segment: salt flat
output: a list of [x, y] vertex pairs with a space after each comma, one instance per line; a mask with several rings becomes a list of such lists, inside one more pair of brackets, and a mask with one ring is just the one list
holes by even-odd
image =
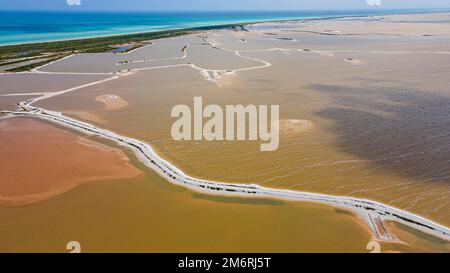
[[[393, 16], [255, 24], [247, 27], [248, 31], [218, 30], [163, 40], [157, 40], [151, 45], [127, 54], [90, 54], [76, 55], [38, 69], [42, 72], [91, 73], [108, 73], [118, 78], [39, 101], [36, 105], [45, 109], [57, 111], [123, 135], [144, 141], [152, 146], [164, 158], [189, 175], [209, 180], [237, 183], [255, 183], [266, 187], [362, 198], [382, 202], [421, 216], [446, 226], [450, 225], [449, 213], [450, 171], [448, 165], [450, 150], [449, 106], [450, 53], [446, 47], [450, 41], [450, 14]], [[170, 110], [176, 104], [191, 104], [193, 96], [202, 96], [205, 102], [221, 105], [232, 104], [280, 104], [282, 125], [280, 150], [272, 153], [262, 153], [257, 149], [258, 143], [203, 142], [175, 142], [170, 135]], [[128, 103], [126, 107], [106, 107], [98, 98], [103, 96], [117, 96]], [[401, 240], [413, 240], [409, 231], [406, 236], [393, 225], [390, 232]], [[418, 245], [426, 249], [437, 247], [426, 240]], [[448, 249], [448, 241], [438, 246]], [[285, 228], [289, 221], [279, 223]], [[394, 244], [393, 250], [402, 250]], [[231, 216], [231, 210], [224, 214]]]

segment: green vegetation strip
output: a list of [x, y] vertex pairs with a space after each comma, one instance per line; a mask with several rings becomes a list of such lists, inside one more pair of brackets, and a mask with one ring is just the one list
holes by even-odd
[[33, 43], [14, 45], [0, 46], [0, 60], [14, 61], [15, 58], [23, 58], [22, 53], [26, 53], [25, 56], [38, 56], [45, 53], [53, 53], [58, 54], [58, 58], [53, 58], [40, 62], [8, 70], [8, 72], [17, 72], [26, 71], [55, 60], [74, 53], [97, 53], [108, 52], [116, 48], [114, 45], [119, 45], [129, 43], [137, 43], [133, 47], [125, 51], [126, 52], [141, 46], [145, 45], [144, 41], [186, 35], [200, 31], [225, 28], [245, 29], [242, 25], [238, 24], [225, 25], [193, 28], [187, 29], [173, 30], [121, 35], [104, 37], [70, 40], [50, 42]]
[[0, 47], [0, 56], [16, 54], [23, 52], [60, 52], [79, 52], [92, 53], [109, 51], [112, 49], [111, 45], [142, 41], [176, 36], [187, 34], [190, 32], [186, 30], [171, 30], [169, 31], [165, 31], [135, 34], [115, 36], [93, 38], [50, 42], [13, 45], [4, 46]]

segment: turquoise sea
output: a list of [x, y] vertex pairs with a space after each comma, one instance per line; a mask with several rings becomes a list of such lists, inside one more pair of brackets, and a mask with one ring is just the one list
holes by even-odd
[[171, 29], [227, 24], [227, 23], [250, 22], [295, 19], [324, 18], [351, 16], [362, 16], [384, 14], [407, 13], [422, 12], [418, 10], [387, 10], [373, 9], [371, 10], [305, 11], [229, 12], [139, 12], [117, 13], [83, 12], [30, 12], [0, 11], [0, 45], [62, 40], [93, 37], [106, 36], [130, 33], [146, 32]]

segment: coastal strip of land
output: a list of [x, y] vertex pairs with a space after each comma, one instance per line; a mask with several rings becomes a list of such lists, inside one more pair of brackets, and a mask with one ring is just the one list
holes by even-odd
[[108, 52], [117, 53], [126, 53], [146, 45], [151, 44], [150, 40], [174, 37], [190, 34], [202, 31], [227, 28], [234, 29], [244, 29], [243, 24], [227, 24], [223, 25], [211, 26], [149, 32], [133, 34], [128, 34], [91, 38], [45, 42], [0, 46], [0, 71], [2, 66], [7, 66], [4, 72], [20, 72], [29, 71], [33, 69], [77, 53], [104, 53]]

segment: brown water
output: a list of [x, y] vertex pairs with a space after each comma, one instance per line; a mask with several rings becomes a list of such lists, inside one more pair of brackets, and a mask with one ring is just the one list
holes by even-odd
[[[46, 74], [20, 73], [15, 74], [0, 74], [0, 95], [9, 94], [34, 93], [45, 92], [54, 92], [70, 88], [87, 83], [96, 81], [107, 78], [109, 76], [101, 75], [74, 75], [54, 74], [50, 75]], [[1, 101], [9, 97], [1, 97], [0, 100]]]
[[[243, 72], [226, 79], [227, 84], [220, 87], [206, 81], [195, 71], [188, 68], [175, 68], [139, 72], [121, 79], [42, 102], [43, 107], [59, 110], [75, 110], [92, 113], [106, 121], [102, 126], [123, 134], [143, 140], [151, 144], [166, 158], [191, 175], [213, 180], [247, 183], [258, 183], [266, 186], [340, 195], [347, 195], [381, 201], [422, 215], [444, 224], [450, 223], [448, 197], [450, 193], [448, 159], [448, 121], [447, 95], [437, 88], [433, 91], [419, 90], [410, 82], [376, 81], [380, 77], [387, 78], [378, 66], [348, 64], [343, 59], [326, 57], [315, 54], [286, 55], [280, 52], [268, 53], [250, 53], [256, 57], [264, 58], [273, 64], [271, 68]], [[170, 135], [170, 129], [174, 120], [170, 118], [171, 108], [177, 104], [193, 105], [193, 96], [202, 96], [205, 104], [280, 104], [282, 119], [307, 120], [314, 126], [309, 130], [297, 133], [282, 129], [280, 137], [280, 147], [276, 152], [260, 153], [258, 142], [175, 142]], [[103, 94], [116, 94], [129, 102], [131, 106], [115, 111], [104, 111], [94, 98]], [[384, 57], [385, 66], [396, 69], [393, 65], [389, 66], [389, 58]], [[370, 64], [373, 60], [368, 56], [365, 60]], [[331, 75], [323, 71], [337, 71]], [[433, 83], [428, 84], [432, 87], [438, 84]], [[419, 73], [412, 69], [411, 74]]]
[[130, 164], [127, 157], [120, 150], [92, 141], [85, 137], [79, 137], [68, 132], [55, 127], [36, 119], [16, 117], [0, 120], [0, 169], [0, 207], [22, 206], [36, 203], [50, 198], [71, 190], [82, 184], [108, 180], [128, 178], [140, 175], [140, 171]]
[[[399, 36], [319, 36], [308, 33], [290, 33], [295, 41], [281, 40], [259, 32], [242, 33], [221, 39], [221, 32], [208, 34], [226, 46], [238, 46], [245, 49], [278, 47], [304, 49], [309, 51], [282, 51], [246, 52], [241, 54], [266, 60], [273, 64], [269, 68], [240, 72], [221, 80], [221, 86], [205, 80], [198, 71], [187, 67], [168, 68], [137, 72], [125, 77], [39, 102], [41, 107], [61, 111], [119, 133], [146, 141], [164, 157], [189, 174], [206, 179], [242, 183], [257, 183], [265, 186], [372, 199], [416, 213], [449, 226], [450, 156], [449, 61], [450, 55], [438, 53], [449, 40], [448, 30], [439, 28], [438, 36], [430, 38], [411, 33]], [[120, 182], [88, 185], [49, 201], [27, 208], [0, 210], [7, 217], [17, 214], [34, 220], [34, 226], [43, 226], [40, 215], [60, 228], [61, 236], [55, 239], [52, 235], [38, 236], [32, 231], [27, 239], [44, 246], [46, 238], [48, 251], [60, 249], [68, 239], [87, 242], [87, 250], [203, 251], [364, 251], [370, 234], [351, 215], [332, 208], [300, 203], [201, 196], [169, 184], [149, 171], [146, 176], [127, 183]], [[311, 125], [308, 130], [296, 130], [286, 126], [280, 133], [280, 148], [275, 152], [261, 153], [258, 142], [175, 142], [170, 135], [172, 107], [178, 104], [192, 105], [194, 96], [202, 96], [205, 104], [280, 104], [280, 118], [284, 120], [299, 120]], [[385, 251], [448, 251], [449, 244], [392, 223], [391, 228], [399, 239], [408, 243], [383, 245]], [[214, 60], [203, 60], [199, 51], [198, 62], [208, 66], [217, 63], [230, 63], [237, 68], [246, 67], [246, 62], [228, 58], [227, 54], [216, 54]], [[117, 95], [129, 104], [121, 109], [108, 110], [96, 98], [104, 95]], [[70, 228], [72, 224], [55, 218], [53, 212], [57, 206], [70, 209], [68, 216], [75, 218], [81, 229]], [[28, 229], [15, 221], [2, 223], [7, 231], [13, 226]], [[31, 245], [18, 246], [6, 239], [5, 246], [25, 249]], [[170, 40], [178, 45], [186, 43], [185, 36], [183, 41]], [[81, 207], [70, 206], [81, 201], [85, 201]], [[313, 52], [317, 48], [335, 52]], [[70, 71], [71, 63], [60, 64]], [[97, 237], [103, 227], [107, 232]], [[337, 27], [331, 22], [327, 29]], [[83, 69], [77, 62], [76, 69]], [[88, 69], [96, 70], [95, 64]]]
[[[298, 202], [288, 202], [264, 199], [233, 198], [198, 194], [173, 185], [148, 170], [143, 177], [86, 184], [59, 196], [31, 206], [12, 208], [0, 208], [0, 231], [1, 237], [0, 252], [66, 252], [65, 245], [72, 240], [80, 242], [82, 252], [367, 252], [366, 246], [371, 237], [365, 226], [358, 218], [347, 212], [327, 206]], [[397, 244], [399, 243], [382, 244], [382, 251], [448, 251], [448, 245], [438, 239], [419, 241], [425, 236], [419, 232], [406, 230], [401, 238], [409, 239], [415, 245]], [[133, 163], [144, 171], [147, 169], [133, 160]]]

